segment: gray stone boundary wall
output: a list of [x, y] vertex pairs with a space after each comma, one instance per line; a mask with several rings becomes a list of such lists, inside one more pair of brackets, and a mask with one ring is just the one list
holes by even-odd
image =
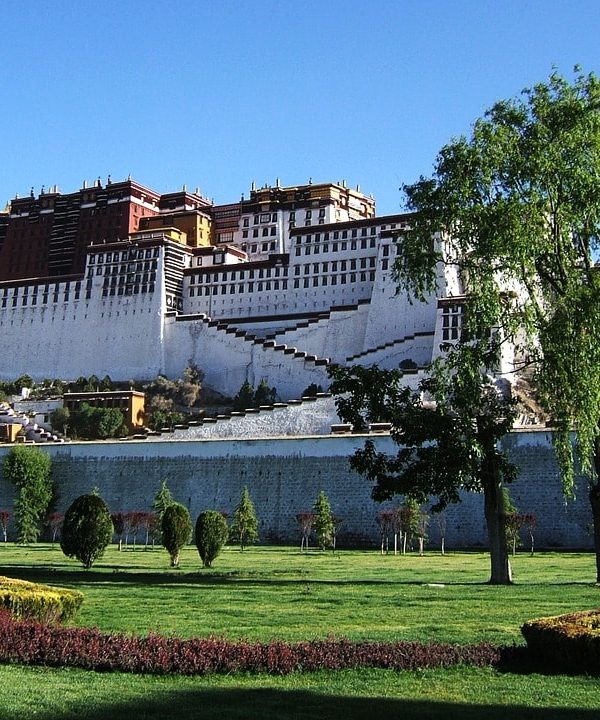
[[[320, 489], [327, 493], [334, 513], [344, 519], [339, 538], [339, 546], [379, 546], [380, 538], [375, 516], [382, 507], [370, 498], [370, 483], [349, 469], [348, 457], [366, 440], [364, 435], [345, 435], [272, 439], [102, 442], [44, 446], [42, 450], [51, 454], [57, 495], [56, 510], [64, 511], [74, 498], [97, 487], [112, 511], [149, 510], [162, 479], [166, 479], [175, 499], [188, 507], [194, 521], [202, 510], [213, 509], [232, 513], [245, 484], [248, 488], [260, 520], [261, 542], [299, 543], [301, 534], [295, 519], [297, 512], [309, 511]], [[536, 546], [548, 548], [592, 548], [593, 540], [589, 530], [591, 518], [585, 480], [579, 479], [575, 501], [565, 501], [549, 433], [545, 431], [512, 432], [505, 440], [505, 445], [522, 472], [511, 489], [512, 500], [521, 512], [534, 512], [537, 516]], [[446, 548], [486, 547], [482, 495], [465, 492], [462, 503], [446, 510]], [[14, 489], [0, 474], [0, 508], [13, 511]], [[439, 528], [434, 515], [430, 524], [428, 547], [435, 549], [439, 541]], [[395, 447], [389, 436], [371, 436], [381, 451], [394, 452]], [[0, 462], [10, 448], [4, 445], [0, 450]]]

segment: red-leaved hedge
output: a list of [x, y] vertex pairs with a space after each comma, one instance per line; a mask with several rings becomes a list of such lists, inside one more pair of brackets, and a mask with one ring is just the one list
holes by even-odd
[[311, 671], [323, 669], [378, 668], [405, 670], [445, 667], [461, 663], [478, 666], [498, 665], [507, 649], [485, 643], [461, 646], [441, 643], [422, 644], [415, 642], [354, 642], [332, 639], [289, 644], [281, 641], [261, 642], [234, 642], [215, 637], [187, 639], [165, 637], [155, 634], [143, 637], [102, 633], [98, 629], [53, 627], [30, 621], [16, 621], [7, 614], [0, 614], [0, 662], [12, 662], [37, 665], [76, 667], [97, 670], [115, 670], [140, 673], [197, 675], [243, 671], [285, 674], [295, 671]]

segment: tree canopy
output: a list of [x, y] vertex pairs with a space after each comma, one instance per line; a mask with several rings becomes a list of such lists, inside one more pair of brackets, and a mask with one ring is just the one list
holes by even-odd
[[[572, 82], [553, 72], [547, 81], [524, 90], [520, 97], [498, 102], [474, 123], [470, 137], [461, 137], [444, 146], [438, 155], [433, 176], [403, 187], [408, 210], [415, 212], [411, 229], [397, 236], [398, 250], [395, 271], [399, 286], [421, 301], [435, 288], [439, 278], [439, 263], [458, 270], [468, 300], [467, 331], [481, 336], [486, 328], [499, 328], [496, 351], [503, 342], [516, 346], [515, 370], [532, 367], [540, 401], [553, 419], [555, 444], [567, 495], [574, 491], [574, 458], [570, 432], [577, 429], [576, 447], [582, 469], [589, 475], [597, 553], [600, 549], [600, 488], [598, 484], [600, 397], [600, 277], [597, 266], [600, 232], [600, 79], [577, 68]], [[600, 555], [596, 555], [599, 581], [600, 577]]]
[[493, 379], [480, 371], [486, 357], [478, 343], [464, 346], [433, 366], [428, 374], [422, 379], [416, 392], [407, 386], [401, 370], [386, 370], [373, 367], [334, 368], [331, 373], [334, 380], [330, 391], [339, 396], [336, 402], [339, 415], [357, 429], [364, 429], [371, 422], [386, 422], [391, 424], [390, 435], [399, 448], [394, 455], [380, 451], [371, 439], [351, 457], [350, 466], [374, 483], [372, 494], [375, 500], [384, 501], [401, 494], [421, 505], [434, 498], [433, 511], [441, 511], [450, 503], [460, 502], [460, 490], [483, 492], [491, 561], [490, 582], [498, 584], [512, 581], [503, 523], [502, 484], [511, 482], [516, 477], [516, 468], [498, 447], [498, 440], [511, 429], [514, 418], [514, 406], [511, 400], [503, 396]]

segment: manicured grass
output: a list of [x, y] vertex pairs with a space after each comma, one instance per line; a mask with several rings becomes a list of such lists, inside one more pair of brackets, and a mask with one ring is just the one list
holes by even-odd
[[[510, 587], [488, 587], [489, 560], [485, 553], [461, 553], [396, 556], [364, 551], [301, 554], [294, 548], [225, 549], [211, 570], [202, 570], [195, 548], [185, 549], [180, 570], [170, 570], [165, 550], [119, 552], [113, 548], [88, 572], [47, 544], [26, 548], [0, 544], [0, 572], [10, 576], [80, 589], [86, 597], [77, 624], [99, 626], [102, 630], [145, 633], [151, 630], [183, 636], [218, 634], [234, 638], [300, 640], [334, 635], [355, 639], [520, 642], [519, 626], [527, 619], [600, 606], [600, 589], [594, 585], [594, 558], [590, 553], [520, 555], [513, 561], [516, 583]], [[0, 718], [77, 718], [93, 720], [124, 716], [149, 718], [345, 718], [459, 718], [589, 720], [600, 715], [600, 681], [594, 678], [505, 673], [466, 667], [413, 673], [369, 670], [299, 674], [284, 677], [241, 675], [195, 678], [91, 673], [77, 670], [0, 666]]]
[[106, 720], [116, 718], [198, 720], [211, 718], [262, 720], [266, 718], [282, 720], [365, 719], [446, 720], [597, 720], [600, 706], [598, 679], [580, 676], [503, 675], [487, 669], [459, 668], [422, 673], [412, 672], [397, 673], [381, 670], [325, 672], [279, 677], [264, 675], [213, 676], [200, 678], [178, 677], [154, 677], [116, 673], [102, 674], [69, 669], [24, 668], [0, 666], [0, 719], [5, 720], [42, 718], [46, 720]]
[[381, 555], [374, 551], [349, 551], [302, 554], [295, 548], [256, 547], [242, 553], [237, 549], [227, 549], [209, 570], [202, 570], [195, 548], [184, 550], [180, 570], [171, 570], [164, 550], [119, 552], [113, 548], [88, 572], [47, 545], [24, 548], [0, 545], [0, 563], [11, 576], [80, 589], [86, 597], [77, 624], [96, 626], [105, 631], [144, 632], [151, 631], [186, 636], [217, 634], [231, 638], [303, 640], [334, 635], [351, 639], [444, 641], [464, 643], [486, 640], [497, 643], [521, 642], [520, 625], [531, 618], [593, 608], [600, 604], [600, 590], [593, 585], [594, 559], [590, 553], [518, 555], [513, 562], [517, 582], [512, 587], [492, 587], [486, 584], [489, 560], [485, 553], [429, 554], [424, 557]]

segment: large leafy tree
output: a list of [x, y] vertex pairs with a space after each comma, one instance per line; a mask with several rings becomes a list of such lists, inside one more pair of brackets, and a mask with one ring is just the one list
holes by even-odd
[[[577, 67], [572, 82], [553, 72], [547, 81], [525, 90], [520, 97], [496, 103], [473, 127], [470, 136], [454, 140], [440, 150], [432, 176], [404, 187], [408, 209], [415, 212], [412, 229], [399, 237], [396, 267], [398, 284], [419, 300], [435, 289], [440, 263], [457, 265], [469, 298], [469, 326], [501, 328], [501, 340], [515, 344], [523, 361], [535, 368], [540, 401], [554, 420], [554, 439], [567, 495], [574, 489], [574, 449], [584, 473], [589, 477], [589, 493], [594, 521], [598, 582], [600, 578], [600, 311], [600, 278], [596, 264], [600, 233], [600, 79], [594, 74], [583, 74]], [[571, 429], [577, 430], [575, 445], [571, 441]]]
[[371, 439], [351, 457], [351, 467], [375, 483], [372, 493], [375, 500], [386, 501], [399, 493], [421, 504], [435, 496], [434, 511], [441, 511], [450, 503], [460, 502], [460, 491], [483, 492], [484, 510], [489, 542], [491, 567], [490, 583], [505, 584], [512, 581], [504, 524], [503, 484], [513, 480], [517, 471], [498, 447], [498, 440], [510, 430], [514, 419], [514, 404], [499, 392], [497, 385], [480, 370], [487, 363], [480, 344], [474, 343], [452, 352], [445, 362], [437, 362], [421, 382], [417, 392], [407, 387], [401, 371], [380, 369], [376, 367], [332, 368], [332, 392], [339, 395], [337, 405], [339, 415], [357, 429], [365, 429], [370, 422], [387, 422], [391, 424], [391, 436], [399, 449], [394, 455], [379, 451]]

